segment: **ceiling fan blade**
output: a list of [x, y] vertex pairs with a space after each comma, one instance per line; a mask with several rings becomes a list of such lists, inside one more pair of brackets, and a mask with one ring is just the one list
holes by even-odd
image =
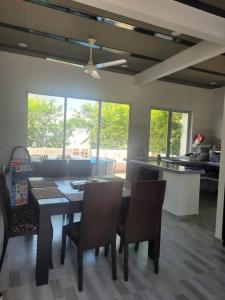
[[127, 62], [127, 60], [123, 59], [119, 59], [121, 60], [117, 60], [113, 61], [104, 63], [96, 64], [97, 69], [101, 69], [109, 67], [111, 67], [119, 65], [126, 64]]
[[96, 70], [93, 71], [89, 74], [91, 75], [93, 79], [101, 79], [101, 77], [98, 71]]
[[74, 63], [67, 61], [57, 59], [49, 58], [47, 56], [46, 60], [53, 62], [55, 62], [69, 65], [76, 66], [74, 67], [84, 68], [84, 65]]

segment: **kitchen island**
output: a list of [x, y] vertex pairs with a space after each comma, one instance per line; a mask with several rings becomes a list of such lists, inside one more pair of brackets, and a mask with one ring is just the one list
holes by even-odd
[[202, 169], [196, 168], [189, 166], [183, 166], [168, 162], [162, 161], [137, 160], [131, 160], [130, 163], [138, 169], [149, 169], [155, 172], [158, 172], [158, 178], [168, 181], [167, 182], [164, 204], [163, 209], [175, 215], [180, 217], [184, 216], [197, 215], [199, 212], [199, 204], [200, 182], [200, 175], [206, 172]]

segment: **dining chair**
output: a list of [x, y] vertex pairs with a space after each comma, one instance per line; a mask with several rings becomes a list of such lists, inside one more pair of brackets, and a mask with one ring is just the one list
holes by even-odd
[[65, 257], [66, 239], [67, 235], [72, 240], [77, 247], [78, 263], [78, 290], [82, 292], [83, 286], [83, 252], [90, 249], [95, 249], [107, 245], [111, 245], [112, 265], [112, 276], [113, 280], [117, 280], [116, 253], [116, 232], [119, 213], [122, 196], [123, 181], [114, 181], [116, 182], [111, 182], [89, 183], [85, 185], [84, 192], [83, 208], [82, 210], [80, 222], [69, 224], [63, 227], [62, 238], [61, 264], [64, 264]]
[[92, 172], [92, 170], [91, 161], [87, 159], [75, 159], [73, 160], [68, 160], [68, 176], [80, 178], [90, 177]]
[[138, 174], [138, 181], [151, 180], [159, 180], [159, 176], [160, 176], [159, 170], [155, 170], [148, 168], [144, 167], [140, 167]]
[[[0, 171], [0, 206], [2, 211], [4, 227], [4, 233], [2, 251], [0, 259], [0, 271], [1, 271], [8, 242], [8, 239], [14, 237], [21, 236], [34, 235], [38, 234], [38, 211], [36, 207], [29, 204], [22, 205], [17, 207], [11, 207], [10, 197], [10, 193], [7, 186], [5, 174], [3, 171]], [[52, 269], [52, 258], [49, 265]], [[49, 257], [52, 257], [51, 253]]]
[[41, 176], [53, 178], [62, 177], [66, 177], [67, 175], [67, 161], [65, 160], [52, 160], [48, 159], [50, 160], [44, 160], [43, 163], [43, 175]]
[[138, 181], [133, 183], [125, 223], [118, 226], [117, 233], [121, 237], [119, 253], [121, 253], [124, 247], [124, 278], [126, 282], [128, 279], [128, 245], [131, 243], [135, 243], [144, 241], [148, 241], [148, 255], [154, 262], [154, 269], [155, 273], [158, 273], [159, 267], [160, 244], [161, 232], [161, 223], [162, 207], [165, 193], [166, 181], [161, 180], [152, 181]]

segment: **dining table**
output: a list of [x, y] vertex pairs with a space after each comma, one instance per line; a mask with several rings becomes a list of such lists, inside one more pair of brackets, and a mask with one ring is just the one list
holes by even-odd
[[28, 191], [29, 199], [38, 207], [39, 213], [39, 222], [37, 243], [36, 266], [35, 278], [36, 280], [36, 285], [43, 285], [48, 283], [49, 271], [49, 265], [52, 246], [52, 229], [51, 216], [56, 215], [68, 215], [69, 222], [73, 222], [74, 213], [82, 212], [82, 205], [84, 192], [83, 189], [85, 183], [98, 182], [102, 182], [122, 180], [124, 181], [124, 185], [122, 195], [123, 200], [129, 199], [131, 192], [130, 184], [119, 177], [115, 176], [102, 176], [100, 177], [76, 179], [72, 178], [56, 178], [30, 177], [28, 180]]

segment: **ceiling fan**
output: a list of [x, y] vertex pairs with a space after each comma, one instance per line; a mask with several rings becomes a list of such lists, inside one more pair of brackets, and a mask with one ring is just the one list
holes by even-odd
[[98, 64], [94, 64], [93, 61], [93, 55], [92, 50], [93, 52], [93, 46], [95, 45], [96, 41], [96, 40], [92, 38], [88, 38], [88, 43], [90, 47], [90, 55], [89, 60], [86, 66], [84, 66], [84, 72], [92, 76], [92, 78], [97, 79], [101, 79], [101, 77], [98, 71], [100, 69], [111, 67], [119, 65], [122, 65], [127, 63], [127, 60], [123, 59], [107, 62]]

